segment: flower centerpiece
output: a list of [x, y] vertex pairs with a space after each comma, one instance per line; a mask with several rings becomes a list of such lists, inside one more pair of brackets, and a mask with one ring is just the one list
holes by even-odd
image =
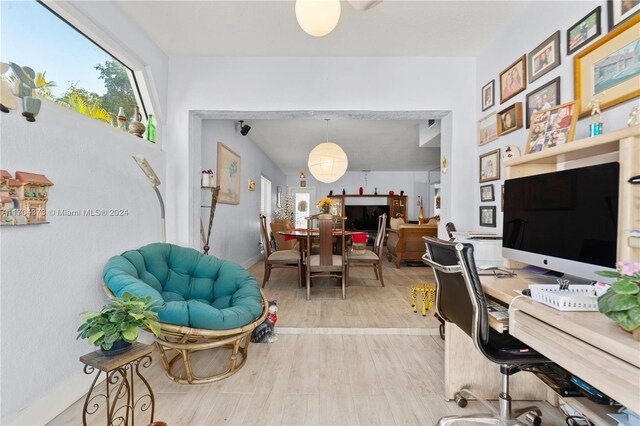
[[317, 201], [317, 207], [320, 209], [321, 213], [328, 214], [330, 213], [330, 209], [334, 204], [331, 198], [325, 197]]
[[640, 341], [640, 263], [634, 263], [621, 261], [617, 263], [617, 271], [600, 271], [596, 274], [606, 277], [618, 279], [611, 286], [607, 292], [598, 298], [598, 310], [614, 321], [627, 331], [633, 333], [635, 339]]

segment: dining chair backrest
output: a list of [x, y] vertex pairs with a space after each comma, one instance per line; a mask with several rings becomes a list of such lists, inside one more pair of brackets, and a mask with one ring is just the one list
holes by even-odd
[[344, 228], [345, 218], [328, 214], [320, 214], [307, 217], [307, 254], [310, 255], [312, 243], [314, 239], [319, 240], [319, 266], [333, 266], [333, 240], [335, 236], [340, 237], [339, 242], [342, 246], [341, 253], [345, 254], [345, 247]]
[[266, 222], [266, 217], [261, 213], [259, 217], [260, 219], [260, 223], [261, 241], [263, 249], [264, 259], [265, 263], [269, 257], [272, 253], [271, 246], [269, 242], [267, 229]]
[[379, 219], [377, 233], [374, 245], [374, 253], [380, 257], [382, 256], [382, 250], [385, 236], [386, 232], [386, 225], [387, 217], [386, 213], [379, 216]]

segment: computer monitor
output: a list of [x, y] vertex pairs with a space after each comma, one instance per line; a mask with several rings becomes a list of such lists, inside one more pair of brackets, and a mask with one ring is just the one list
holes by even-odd
[[547, 269], [593, 280], [603, 280], [594, 272], [615, 268], [618, 231], [619, 163], [608, 163], [506, 180], [504, 190], [503, 245], [503, 257]]

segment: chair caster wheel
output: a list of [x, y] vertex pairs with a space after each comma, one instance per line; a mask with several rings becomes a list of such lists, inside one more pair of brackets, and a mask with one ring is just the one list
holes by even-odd
[[[457, 393], [454, 395], [454, 399], [456, 403], [460, 408], [464, 408], [466, 407], [468, 403], [467, 399], [463, 397], [460, 393]], [[540, 424], [536, 425], [534, 426], [540, 426], [538, 425]]]
[[537, 413], [533, 412], [528, 412], [530, 413], [526, 413], [524, 417], [527, 422], [533, 426], [540, 426], [542, 422], [541, 423], [541, 418]]

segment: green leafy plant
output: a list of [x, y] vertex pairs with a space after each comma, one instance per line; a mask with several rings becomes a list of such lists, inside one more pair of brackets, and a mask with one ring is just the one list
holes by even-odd
[[600, 271], [596, 274], [610, 278], [617, 278], [608, 291], [598, 298], [598, 310], [614, 321], [627, 331], [632, 332], [640, 327], [640, 263], [635, 263], [620, 261], [617, 265], [617, 271]]
[[137, 297], [126, 291], [122, 296], [114, 298], [98, 312], [90, 311], [82, 312], [83, 322], [78, 329], [77, 339], [87, 339], [90, 344], [101, 347], [105, 350], [109, 350], [117, 340], [123, 340], [130, 343], [136, 342], [138, 334], [138, 327], [150, 330], [157, 337], [161, 331], [157, 313], [151, 310], [153, 303], [150, 296], [142, 297]]

